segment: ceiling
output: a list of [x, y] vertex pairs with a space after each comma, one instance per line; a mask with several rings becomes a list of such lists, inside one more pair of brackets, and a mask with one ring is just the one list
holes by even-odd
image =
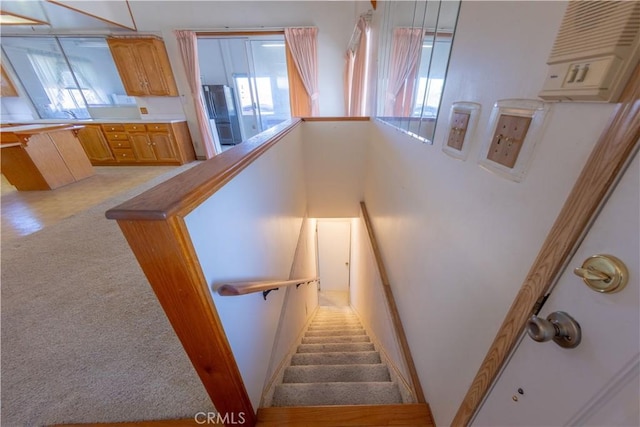
[[41, 25], [0, 25], [2, 34], [16, 34], [81, 33], [128, 32], [136, 29], [135, 23], [131, 14], [127, 0], [93, 1], [88, 0], [82, 1], [75, 1], [24, 0], [1, 0], [0, 9], [3, 14], [16, 15], [45, 23]]

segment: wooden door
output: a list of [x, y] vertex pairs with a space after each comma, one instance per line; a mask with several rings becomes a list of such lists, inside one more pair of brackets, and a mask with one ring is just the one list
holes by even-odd
[[149, 133], [152, 148], [155, 154], [155, 158], [159, 161], [178, 161], [174, 148], [174, 142], [170, 134], [162, 132], [164, 133]]
[[148, 94], [143, 76], [139, 67], [138, 52], [135, 44], [126, 39], [107, 39], [108, 44], [127, 95], [134, 96], [145, 96]]
[[106, 139], [99, 125], [84, 125], [86, 126], [78, 131], [78, 138], [88, 157], [92, 161], [96, 162], [113, 160], [114, 158]]
[[151, 145], [151, 141], [148, 135], [144, 133], [133, 133], [128, 135], [129, 137], [133, 150], [138, 161], [155, 161], [156, 157], [153, 149]]
[[[472, 423], [479, 426], [492, 425], [522, 426], [527, 425], [596, 425], [605, 426], [640, 425], [640, 397], [638, 388], [640, 365], [640, 292], [639, 288], [640, 268], [640, 196], [637, 188], [640, 177], [640, 160], [637, 155], [610, 197], [566, 268], [538, 316], [545, 318], [552, 312], [565, 311], [579, 323], [582, 331], [582, 342], [574, 349], [563, 348], [552, 342], [534, 342], [526, 333]], [[629, 271], [629, 281], [626, 287], [617, 293], [598, 293], [588, 287], [572, 270], [581, 266], [584, 260], [596, 254], [611, 254], [624, 262]]]
[[318, 220], [318, 249], [319, 271], [321, 285], [320, 288], [323, 291], [337, 291], [348, 292], [349, 288], [349, 277], [350, 247], [351, 235], [350, 237], [351, 225], [350, 220]]

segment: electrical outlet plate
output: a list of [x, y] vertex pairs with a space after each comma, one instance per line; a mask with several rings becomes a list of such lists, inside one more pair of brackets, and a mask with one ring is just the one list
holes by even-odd
[[444, 137], [442, 144], [442, 150], [447, 154], [453, 157], [464, 161], [468, 156], [471, 139], [478, 121], [481, 105], [477, 103], [469, 102], [457, 102], [452, 104], [450, 111], [448, 131]]
[[480, 152], [479, 163], [483, 168], [516, 182], [521, 182], [524, 178], [530, 163], [535, 146], [543, 131], [548, 108], [547, 104], [541, 101], [526, 99], [508, 99], [497, 101], [494, 105], [490, 119], [488, 130], [483, 146]]

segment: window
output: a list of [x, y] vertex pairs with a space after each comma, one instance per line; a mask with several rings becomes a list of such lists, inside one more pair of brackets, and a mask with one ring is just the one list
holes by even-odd
[[415, 90], [413, 110], [411, 115], [415, 117], [436, 118], [444, 85], [444, 79], [451, 43], [451, 37], [438, 37], [434, 43], [433, 36], [427, 36], [423, 43], [417, 80], [417, 86]]
[[90, 118], [89, 108], [122, 105], [135, 104], [135, 99], [127, 96], [114, 63], [106, 41], [103, 37], [76, 38], [68, 37], [2, 37], [2, 47], [38, 113], [42, 119]]

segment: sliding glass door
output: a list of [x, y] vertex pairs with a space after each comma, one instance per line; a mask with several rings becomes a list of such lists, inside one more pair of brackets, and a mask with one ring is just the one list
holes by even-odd
[[[218, 36], [199, 37], [198, 42], [201, 75], [205, 100], [212, 99], [206, 103], [213, 129], [217, 132], [222, 145], [231, 145], [247, 139], [290, 118], [289, 92], [284, 40], [284, 35], [267, 35], [263, 36], [230, 37]], [[215, 98], [209, 94], [225, 92], [225, 102], [216, 105]], [[234, 114], [223, 114], [228, 113], [232, 108]]]

